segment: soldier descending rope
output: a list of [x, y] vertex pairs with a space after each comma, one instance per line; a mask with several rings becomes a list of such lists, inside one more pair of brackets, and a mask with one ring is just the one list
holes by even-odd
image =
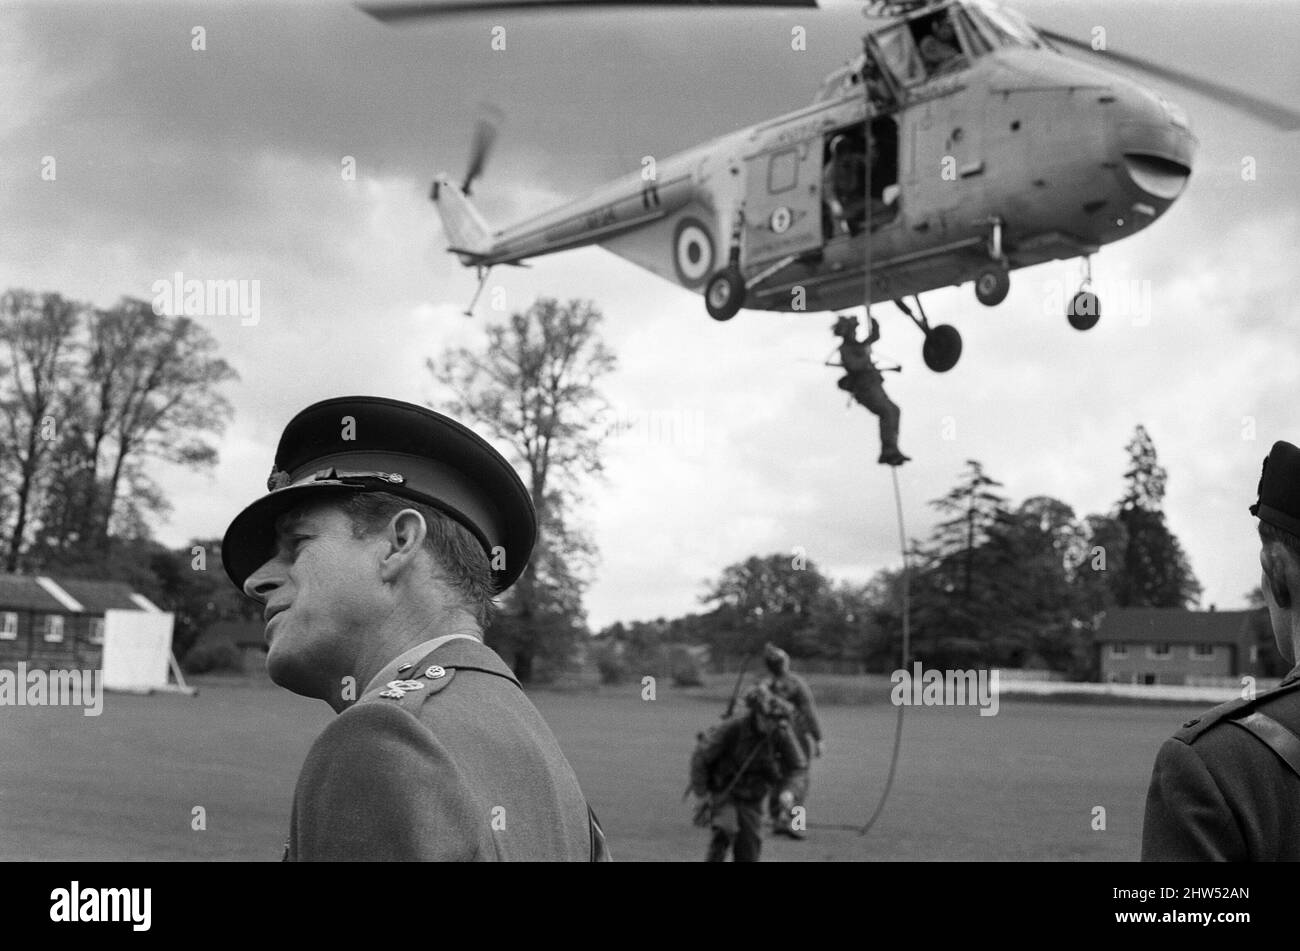
[[870, 331], [865, 341], [857, 341], [856, 336], [858, 322], [856, 317], [841, 314], [833, 328], [833, 333], [843, 339], [839, 348], [840, 364], [827, 361], [826, 366], [841, 367], [847, 371], [837, 384], [840, 388], [849, 392], [853, 398], [879, 418], [881, 452], [877, 462], [897, 467], [910, 460], [898, 447], [900, 411], [883, 389], [883, 374], [871, 358], [870, 348], [879, 338], [879, 327], [874, 318], [870, 318]]

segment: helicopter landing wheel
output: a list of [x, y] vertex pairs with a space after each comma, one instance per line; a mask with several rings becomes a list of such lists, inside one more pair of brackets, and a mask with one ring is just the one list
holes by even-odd
[[1009, 290], [1010, 283], [1009, 272], [1004, 268], [997, 267], [986, 269], [979, 274], [975, 282], [975, 293], [979, 303], [990, 307], [995, 306], [1004, 300]]
[[731, 320], [742, 307], [746, 293], [746, 289], [743, 276], [738, 268], [732, 265], [714, 274], [709, 280], [704, 293], [707, 311], [712, 318], [719, 321]]
[[1067, 308], [1067, 318], [1071, 326], [1076, 330], [1083, 331], [1089, 330], [1099, 321], [1100, 315], [1099, 299], [1097, 295], [1089, 290], [1081, 289], [1071, 300]]
[[932, 328], [926, 335], [922, 352], [924, 361], [930, 370], [940, 373], [949, 371], [958, 363], [962, 350], [962, 340], [959, 332], [954, 326], [944, 324]]

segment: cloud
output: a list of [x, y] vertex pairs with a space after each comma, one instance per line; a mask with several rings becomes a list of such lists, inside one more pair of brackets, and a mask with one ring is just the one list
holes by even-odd
[[[863, 21], [856, 6], [827, 11], [477, 16], [404, 30], [378, 25], [348, 5], [54, 5], [0, 10], [0, 284], [52, 289], [103, 305], [172, 275], [261, 280], [264, 316], [256, 328], [217, 318], [207, 323], [242, 379], [230, 392], [236, 411], [214, 473], [158, 472], [176, 510], [158, 534], [171, 544], [221, 533], [233, 513], [262, 490], [282, 424], [312, 400], [354, 391], [419, 401], [438, 398], [423, 361], [451, 345], [481, 346], [484, 321], [501, 318], [485, 298], [473, 320], [461, 315], [477, 283], [450, 255], [427, 193], [433, 172], [462, 172], [481, 101], [503, 108], [502, 135], [474, 198], [494, 226], [543, 210], [639, 164], [808, 103], [822, 76], [858, 51]], [[1161, 221], [1094, 257], [1104, 317], [1088, 334], [1071, 330], [1059, 308], [1078, 280], [1078, 264], [1061, 262], [1015, 272], [1007, 302], [987, 310], [966, 286], [925, 296], [930, 319], [960, 327], [966, 352], [953, 372], [933, 375], [919, 361], [920, 334], [889, 305], [880, 306], [882, 353], [905, 366], [887, 385], [902, 411], [902, 446], [915, 460], [899, 472], [907, 533], [924, 538], [934, 520], [928, 501], [946, 493], [968, 459], [980, 459], [1013, 501], [1046, 493], [1085, 513], [1107, 511], [1121, 492], [1125, 445], [1137, 423], [1148, 426], [1171, 477], [1166, 509], [1212, 599], [1227, 607], [1255, 582], [1252, 526], [1246, 515], [1262, 456], [1274, 438], [1300, 439], [1291, 304], [1300, 294], [1292, 257], [1300, 235], [1295, 140], [1180, 93], [1202, 143], [1188, 192]], [[489, 284], [515, 310], [541, 295], [595, 300], [620, 365], [605, 387], [628, 432], [609, 446], [607, 481], [589, 486], [586, 518], [604, 555], [588, 600], [593, 624], [696, 610], [702, 581], [735, 560], [800, 547], [836, 575], [859, 578], [899, 560], [890, 471], [876, 464], [876, 421], [835, 388], [836, 373], [819, 365], [831, 349], [830, 316], [745, 312], [725, 325], [708, 319], [701, 299], [597, 248], [493, 270]], [[1300, 38], [1288, 5], [1259, 4], [1244, 18], [1230, 5], [1020, 4], [1034, 21], [1079, 34], [1104, 24], [1114, 48], [1144, 53], [1286, 101], [1300, 98], [1294, 53]], [[58, 181], [41, 181], [38, 161], [56, 155]], [[791, 49], [791, 26], [808, 26], [808, 51]], [[507, 50], [491, 49], [490, 28], [507, 26]], [[194, 26], [206, 28], [206, 51], [191, 49]], [[356, 181], [341, 175], [346, 156], [356, 160]], [[1248, 155], [1258, 174], [1241, 177]]]

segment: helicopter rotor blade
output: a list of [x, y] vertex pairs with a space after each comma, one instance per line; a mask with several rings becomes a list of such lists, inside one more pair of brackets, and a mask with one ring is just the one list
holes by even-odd
[[473, 182], [483, 171], [497, 136], [498, 126], [502, 118], [501, 110], [486, 104], [483, 108], [486, 114], [478, 119], [473, 137], [469, 164], [461, 188], [464, 195], [470, 196]]
[[1251, 115], [1279, 129], [1290, 131], [1300, 128], [1300, 113], [1275, 103], [1167, 66], [1159, 65], [1138, 57], [1108, 50], [1095, 50], [1089, 43], [1039, 27], [1035, 27], [1040, 34], [1052, 41], [1074, 49], [1100, 56], [1130, 68], [1177, 84], [1206, 97]]
[[394, 2], [369, 2], [356, 4], [360, 9], [382, 22], [391, 23], [432, 18], [446, 15], [505, 10], [544, 10], [552, 8], [651, 7], [705, 6], [726, 7], [817, 8], [817, 0], [418, 0], [410, 3]]

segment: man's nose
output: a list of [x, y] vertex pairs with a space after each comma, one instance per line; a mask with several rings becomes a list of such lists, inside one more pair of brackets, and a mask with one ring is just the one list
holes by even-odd
[[246, 578], [243, 587], [244, 593], [249, 597], [265, 603], [270, 593], [281, 584], [281, 574], [276, 568], [278, 558], [272, 557]]

